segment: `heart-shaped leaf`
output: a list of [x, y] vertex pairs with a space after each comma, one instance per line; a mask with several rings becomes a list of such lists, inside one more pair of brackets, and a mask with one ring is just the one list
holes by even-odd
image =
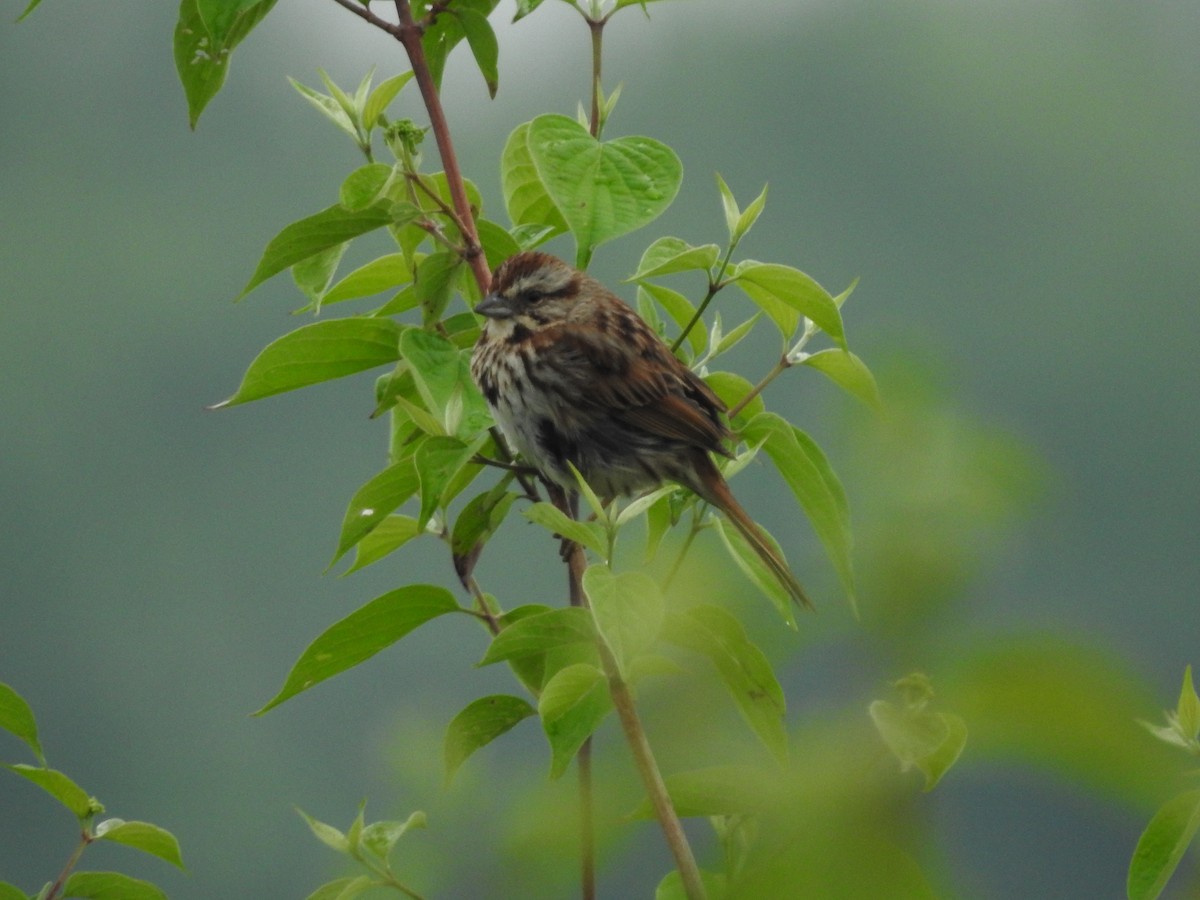
[[661, 214], [673, 201], [682, 180], [682, 164], [672, 149], [648, 137], [625, 137], [601, 143], [577, 122], [562, 115], [543, 115], [531, 121], [527, 135], [527, 149], [545, 190], [567, 223], [577, 242], [577, 263], [585, 266], [596, 246], [647, 224]]

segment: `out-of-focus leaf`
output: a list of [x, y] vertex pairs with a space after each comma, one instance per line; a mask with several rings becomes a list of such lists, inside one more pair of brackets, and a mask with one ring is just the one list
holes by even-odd
[[68, 877], [63, 887], [61, 897], [66, 898], [80, 898], [80, 900], [167, 900], [167, 895], [152, 883], [115, 872], [75, 872]]
[[638, 656], [652, 645], [661, 629], [665, 612], [665, 603], [657, 583], [644, 573], [634, 571], [615, 573], [603, 565], [592, 565], [583, 574], [583, 587], [589, 599], [598, 629], [615, 657], [622, 673], [628, 674], [630, 665]]
[[[656, 888], [654, 900], [688, 900], [686, 889], [678, 870], [672, 870], [660, 882]], [[700, 870], [701, 881], [710, 900], [721, 900], [725, 897], [726, 885], [727, 881], [724, 875], [712, 873], [704, 870]]]
[[899, 761], [902, 769], [918, 768], [925, 777], [924, 791], [931, 790], [959, 757], [966, 743], [967, 733], [965, 722], [958, 716], [925, 709], [906, 708], [883, 700], [874, 700], [869, 707], [869, 714], [884, 742]]
[[448, 726], [443, 745], [443, 753], [447, 784], [451, 779], [461, 764], [477, 750], [508, 731], [525, 718], [536, 715], [536, 710], [524, 699], [508, 695], [491, 695], [473, 701], [457, 714]]
[[735, 617], [722, 608], [711, 605], [701, 605], [668, 617], [664, 632], [665, 639], [706, 657], [712, 662], [745, 721], [780, 763], [786, 763], [789, 757], [788, 740], [785, 724], [786, 705], [783, 692], [765, 655], [748, 637], [744, 629]]
[[580, 663], [562, 668], [547, 682], [539, 699], [538, 709], [552, 752], [551, 778], [557, 778], [563, 773], [584, 741], [593, 733], [611, 708], [611, 701], [604, 673], [594, 665]]
[[254, 715], [261, 715], [290, 698], [324, 680], [359, 664], [396, 642], [421, 625], [439, 616], [461, 610], [451, 593], [442, 587], [417, 584], [404, 587], [382, 595], [327, 629], [306, 649], [292, 669], [279, 693]]
[[[753, 814], [771, 805], [772, 781], [762, 769], [746, 765], [732, 764], [709, 767], [666, 775], [664, 779], [672, 804], [681, 817], [725, 815]], [[638, 818], [651, 818], [654, 814], [653, 807], [647, 797], [629, 815]]]
[[367, 370], [400, 359], [399, 342], [401, 327], [391, 320], [366, 317], [350, 317], [310, 323], [273, 341], [253, 360], [236, 392], [229, 398], [214, 405], [213, 409], [224, 408]]
[[309, 895], [305, 900], [353, 900], [378, 886], [374, 878], [367, 875], [361, 875], [352, 877], [339, 878], [322, 885]]
[[[29, 900], [29, 895], [12, 885], [5, 882], [0, 882], [0, 900]], [[36, 4], [40, 0], [32, 0], [31, 7]]]
[[32, 710], [24, 699], [12, 688], [6, 684], [0, 682], [0, 727], [15, 735], [29, 747], [40, 762], [44, 764], [45, 760], [38, 736], [36, 721]]
[[804, 433], [774, 413], [763, 413], [746, 423], [742, 430], [743, 437], [752, 444], [761, 444], [803, 508], [834, 566], [852, 607], [856, 605], [851, 554], [852, 542], [848, 505], [843, 488], [819, 447]]
[[1167, 802], [1157, 811], [1140, 837], [1131, 860], [1127, 880], [1127, 897], [1131, 900], [1154, 900], [1159, 897], [1200, 827], [1200, 789], [1178, 795]]
[[[727, 551], [737, 566], [759, 589], [772, 603], [790, 628], [797, 629], [794, 600], [762, 559], [736, 527], [717, 517], [715, 523], [718, 534]], [[785, 558], [776, 540], [766, 530], [759, 526], [781, 558]]]
[[327, 846], [340, 853], [348, 855], [351, 849], [351, 844], [346, 835], [335, 827], [314, 818], [297, 807], [297, 813], [303, 818], [315, 837]]
[[386, 860], [391, 851], [399, 840], [412, 829], [426, 827], [426, 816], [424, 811], [413, 811], [405, 821], [381, 821], [370, 823], [362, 830], [361, 839], [362, 846], [380, 858]]

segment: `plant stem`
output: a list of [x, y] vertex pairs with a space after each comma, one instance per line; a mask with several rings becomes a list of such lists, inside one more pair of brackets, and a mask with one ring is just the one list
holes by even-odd
[[785, 354], [768, 373], [737, 403], [727, 411], [727, 417], [731, 420], [737, 415], [777, 377], [792, 366]]
[[599, 647], [602, 664], [606, 674], [611, 697], [639, 773], [681, 877], [687, 900], [705, 900], [706, 895], [698, 867], [679, 818], [674, 808], [638, 715], [632, 694], [607, 646], [600, 642]]
[[587, 19], [591, 36], [592, 56], [592, 85], [591, 98], [590, 133], [592, 137], [599, 139], [600, 135], [600, 98], [602, 90], [601, 78], [602, 64], [602, 37], [606, 19], [596, 20]]
[[45, 900], [57, 900], [69, 876], [78, 862], [83, 852], [93, 839], [89, 831], [85, 829], [81, 834], [81, 839], [60, 873], [45, 896]]
[[701, 319], [707, 307], [717, 292], [725, 286], [723, 279], [737, 244], [736, 242], [731, 242], [719, 264], [715, 273], [710, 275], [708, 288], [706, 294], [691, 319], [671, 346], [671, 350], [674, 354], [686, 339], [689, 333]]
[[406, 50], [427, 111], [438, 148], [454, 208], [461, 225], [462, 236], [464, 241], [463, 256], [471, 267], [481, 292], [486, 294], [490, 286], [491, 276], [479, 239], [442, 104], [425, 55], [422, 42], [422, 27], [414, 21], [408, 0], [395, 0], [400, 25], [395, 30], [385, 29], [396, 36]]

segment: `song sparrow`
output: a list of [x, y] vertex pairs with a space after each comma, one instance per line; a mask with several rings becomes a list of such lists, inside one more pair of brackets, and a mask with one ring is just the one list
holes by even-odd
[[541, 252], [523, 252], [508, 259], [496, 269], [490, 293], [474, 309], [488, 318], [473, 353], [471, 371], [504, 434], [527, 461], [547, 479], [572, 492], [577, 485], [567, 463], [571, 462], [600, 496], [628, 495], [674, 480], [724, 513], [797, 603], [812, 605], [793, 573], [733, 495], [709, 453], [731, 455], [722, 443], [730, 434], [721, 418], [726, 407], [709, 386], [674, 356], [668, 347], [632, 309], [585, 273]]

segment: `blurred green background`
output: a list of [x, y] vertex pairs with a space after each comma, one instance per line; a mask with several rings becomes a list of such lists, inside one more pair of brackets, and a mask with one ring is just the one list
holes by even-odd
[[[454, 711], [474, 696], [511, 689], [503, 672], [474, 669], [484, 636], [468, 622], [440, 622], [357, 670], [254, 720], [302, 648], [327, 625], [400, 582], [451, 583], [447, 559], [415, 549], [345, 580], [323, 574], [348, 497], [385, 462], [386, 426], [373, 421], [370, 375], [216, 414], [202, 408], [228, 395], [259, 348], [305, 321], [289, 315], [302, 301], [284, 276], [233, 306], [266, 241], [285, 223], [329, 205], [358, 152], [290, 89], [285, 74], [314, 85], [318, 66], [351, 85], [374, 63], [381, 78], [405, 68], [397, 47], [327, 0], [288, 0], [235, 52], [229, 81], [192, 134], [170, 54], [175, 4], [47, 1], [23, 25], [10, 24], [25, 3], [8, 2], [0, 35], [0, 597], [0, 675], [35, 707], [50, 761], [108, 804], [110, 815], [154, 821], [180, 836], [188, 877], [119, 847], [90, 849], [87, 868], [117, 868], [159, 881], [173, 898], [300, 897], [337, 872], [335, 857], [312, 839], [291, 805], [345, 826], [362, 796], [377, 817], [427, 809], [432, 828], [414, 838], [407, 870], [437, 897], [568, 895], [571, 873], [538, 857], [527, 791], [554, 796], [536, 728], [524, 728], [470, 762], [449, 792], [439, 786], [437, 740]], [[857, 3], [682, 0], [620, 14], [608, 30], [607, 85], [625, 84], [609, 135], [648, 133], [676, 148], [687, 171], [680, 198], [659, 223], [601, 249], [593, 270], [614, 285], [634, 268], [644, 245], [664, 232], [701, 244], [724, 236], [712, 172], [719, 170], [745, 204], [769, 181], [768, 210], [742, 249], [747, 256], [799, 266], [835, 292], [862, 276], [846, 312], [852, 345], [879, 373], [889, 411], [880, 423], [807, 371], [773, 385], [767, 400], [823, 444], [850, 494], [861, 551], [863, 624], [853, 624], [810, 532], [766, 466], [738, 479], [743, 502], [776, 533], [822, 602], [796, 639], [751, 612], [753, 634], [783, 663], [792, 721], [884, 696], [887, 682], [958, 646], [1001, 646], [1014, 635], [1060, 635], [1095, 649], [1147, 719], [1174, 702], [1184, 664], [1200, 661], [1196, 343], [1200, 322], [1200, 4], [1099, 1]], [[1117, 897], [1135, 839], [1153, 807], [1154, 785], [1123, 792], [987, 754], [964, 760], [918, 809], [940, 845], [947, 882], [965, 897]], [[571, 113], [587, 92], [587, 32], [562, 3], [511, 27], [508, 2], [498, 10], [502, 85], [494, 103], [462, 50], [451, 58], [444, 91], [464, 167], [502, 220], [496, 158], [510, 128], [544, 111]], [[28, 783], [0, 778], [0, 878], [32, 890], [58, 871], [75, 841], [71, 819]], [[562, 575], [515, 518], [480, 567], [489, 589], [515, 602], [556, 602]], [[609, 896], [646, 896], [665, 866], [653, 827], [638, 827], [621, 874], [601, 876]], [[769, 367], [776, 349], [765, 335], [737, 358], [750, 378]], [[27, 762], [18, 743], [0, 734], [0, 759]], [[600, 737], [618, 769], [624, 759], [610, 730]], [[1124, 717], [1132, 747], [1152, 739]], [[421, 118], [412, 91], [395, 112]]]

